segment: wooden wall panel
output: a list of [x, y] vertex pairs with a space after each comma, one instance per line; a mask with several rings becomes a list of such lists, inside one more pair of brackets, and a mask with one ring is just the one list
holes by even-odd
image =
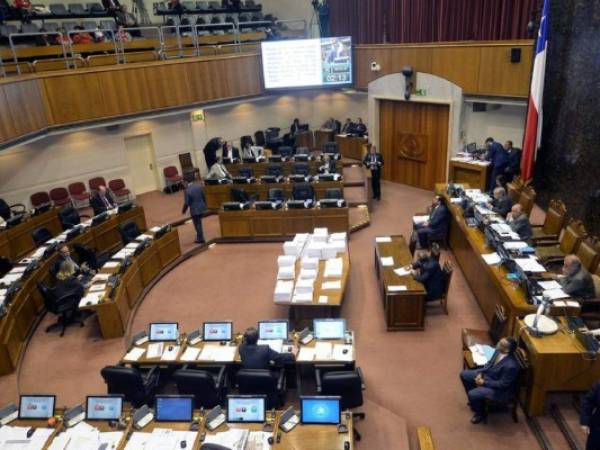
[[101, 118], [107, 115], [104, 107], [103, 96], [98, 77], [96, 73], [70, 73], [59, 76], [44, 77], [45, 94], [47, 99], [49, 121], [51, 125], [59, 125]]
[[[374, 47], [355, 48], [354, 57], [354, 74], [356, 87], [360, 89], [367, 89], [369, 83], [374, 80], [388, 74], [394, 73], [391, 63], [391, 49], [384, 47]], [[371, 62], [377, 62], [382, 69], [374, 73], [371, 69]]]
[[15, 128], [15, 122], [12, 117], [10, 105], [7, 100], [5, 93], [7, 86], [10, 87], [7, 83], [6, 85], [0, 85], [0, 141], [3, 142], [9, 140], [13, 138], [17, 135]]
[[[505, 47], [497, 47], [481, 48], [480, 67], [479, 73], [478, 92], [482, 94], [493, 93], [493, 95], [528, 96], [531, 73], [533, 61], [533, 50], [532, 46], [515, 46]], [[518, 63], [510, 63], [511, 48], [517, 48], [521, 49], [521, 61]]]
[[480, 62], [481, 50], [477, 47], [457, 47], [451, 48], [442, 47], [433, 49], [432, 58], [432, 73], [448, 80], [460, 86], [465, 92], [474, 93], [478, 91], [478, 83]]
[[160, 64], [144, 68], [144, 72], [146, 83], [146, 91], [150, 101], [150, 109], [159, 109], [184, 105], [192, 103], [188, 81], [188, 76], [186, 68], [187, 64]]
[[6, 83], [0, 84], [0, 142], [17, 138], [24, 135], [44, 129], [47, 125], [42, 96], [36, 79], [30, 79], [26, 80], [19, 80], [12, 83]]
[[107, 116], [117, 116], [142, 112], [151, 109], [151, 105], [148, 94], [144, 69], [139, 68], [105, 72], [98, 72], [98, 78], [99, 86], [103, 93], [104, 108]]

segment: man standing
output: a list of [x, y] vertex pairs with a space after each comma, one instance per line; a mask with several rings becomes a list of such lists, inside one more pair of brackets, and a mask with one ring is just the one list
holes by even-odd
[[196, 238], [195, 243], [204, 244], [205, 240], [203, 232], [202, 221], [203, 212], [206, 208], [206, 204], [205, 195], [202, 186], [198, 183], [195, 180], [194, 174], [190, 173], [186, 175], [187, 187], [184, 196], [184, 203], [182, 213], [184, 215], [189, 207], [190, 213], [196, 232]]
[[222, 147], [224, 141], [219, 137], [215, 137], [208, 141], [203, 150], [204, 155], [207, 168], [210, 169], [217, 160], [217, 153], [218, 149]]
[[587, 435], [586, 450], [596, 450], [600, 448], [600, 382], [596, 382], [593, 386], [591, 390], [584, 395], [581, 401], [580, 416], [580, 423], [582, 431]]
[[381, 189], [380, 185], [381, 169], [384, 163], [382, 155], [378, 153], [375, 145], [371, 145], [368, 152], [363, 161], [364, 166], [371, 170], [371, 174], [373, 195], [373, 199], [381, 200]]
[[513, 147], [512, 141], [508, 140], [504, 146], [508, 156], [508, 162], [507, 166], [504, 171], [504, 176], [507, 182], [511, 182], [516, 175], [520, 174], [520, 167], [522, 151]]
[[90, 203], [94, 211], [94, 215], [98, 215], [111, 209], [115, 208], [115, 203], [110, 194], [107, 190], [105, 186], [101, 185], [98, 189], [97, 193], [91, 198]]
[[503, 174], [508, 164], [508, 154], [504, 148], [500, 143], [494, 141], [493, 137], [488, 137], [485, 142], [487, 150], [486, 159], [491, 162], [491, 174], [489, 182], [489, 187], [488, 191], [492, 192], [496, 184], [496, 177], [501, 174]]

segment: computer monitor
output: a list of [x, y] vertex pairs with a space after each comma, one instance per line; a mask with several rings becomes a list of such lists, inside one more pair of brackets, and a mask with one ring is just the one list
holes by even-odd
[[191, 422], [193, 418], [193, 396], [183, 396], [176, 395], [172, 396], [155, 396], [155, 421], [187, 422]]
[[313, 325], [314, 335], [316, 339], [343, 339], [346, 331], [346, 323], [345, 319], [313, 319]]
[[231, 321], [226, 321], [222, 322], [204, 322], [203, 327], [203, 337], [204, 341], [230, 341], [232, 338], [232, 326], [233, 326]]
[[177, 340], [178, 336], [178, 322], [161, 322], [159, 323], [151, 323], [149, 331], [149, 341], [173, 341]]
[[477, 152], [477, 144], [475, 143], [470, 143], [466, 145], [466, 150], [467, 152], [472, 154]]
[[123, 396], [115, 395], [106, 395], [104, 396], [87, 396], [86, 401], [86, 420], [117, 420], [122, 416]]
[[266, 396], [227, 396], [227, 421], [234, 423], [265, 423], [266, 403]]
[[332, 424], [336, 425], [340, 423], [341, 403], [341, 397], [336, 397], [318, 396], [312, 397], [304, 396], [300, 398], [301, 406], [301, 424]]
[[53, 395], [21, 395], [19, 403], [19, 419], [47, 419], [54, 416], [55, 401], [56, 397]]
[[284, 340], [288, 339], [288, 333], [289, 325], [287, 320], [275, 320], [271, 321], [262, 321], [258, 322], [259, 339], [265, 340], [272, 339], [280, 339]]

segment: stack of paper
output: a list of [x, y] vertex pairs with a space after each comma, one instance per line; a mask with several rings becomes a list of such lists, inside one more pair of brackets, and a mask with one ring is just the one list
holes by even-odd
[[313, 293], [302, 293], [294, 292], [294, 294], [292, 298], [292, 303], [312, 303], [313, 299]]
[[315, 358], [315, 349], [310, 347], [301, 347], [298, 354], [297, 359], [297, 361], [313, 361]]
[[329, 278], [341, 278], [343, 271], [343, 258], [334, 258], [326, 260], [325, 266], [324, 277]]
[[297, 257], [294, 255], [279, 255], [277, 261], [278, 267], [294, 266], [296, 262]]
[[546, 272], [546, 269], [534, 258], [518, 258], [514, 259], [515, 263], [520, 267], [522, 271], [526, 272], [530, 272], [539, 273]]
[[413, 216], [413, 222], [415, 225], [419, 225], [429, 220], [429, 215], [423, 215], [421, 216]]
[[161, 227], [159, 226], [156, 226], [152, 227], [149, 231], [153, 232], [151, 233], [156, 233], [160, 231], [161, 229]]
[[11, 285], [13, 283], [21, 279], [22, 275], [22, 273], [6, 273], [3, 278], [0, 279], [0, 285], [7, 286], [7, 287]]
[[543, 295], [543, 297], [547, 297], [551, 300], [563, 299], [571, 297], [565, 292], [564, 292], [562, 288], [558, 288], [556, 289], [552, 289], [544, 290]]
[[325, 242], [320, 242], [312, 240], [310, 240], [312, 241], [308, 244], [306, 253], [309, 257], [322, 259], [322, 251], [325, 245]]
[[550, 281], [538, 281], [537, 283], [542, 289], [547, 290], [557, 289], [561, 289], [562, 287], [557, 281], [553, 280], [548, 280]]
[[375, 240], [376, 243], [390, 243], [392, 242], [392, 238], [389, 236], [379, 236], [381, 237], [376, 237]]
[[7, 426], [0, 427], [0, 448], [5, 449], [11, 449], [40, 450], [45, 447], [46, 442], [54, 430], [49, 428], [36, 428], [32, 436], [27, 439], [27, 433], [30, 428], [31, 427]]
[[163, 361], [175, 361], [178, 355], [180, 350], [180, 346], [176, 345], [177, 346], [170, 346], [166, 347], [161, 357], [162, 362]]
[[214, 435], [207, 435], [203, 443], [208, 443], [217, 444], [232, 450], [244, 450], [249, 437], [249, 430], [237, 429], [229, 429], [228, 431], [215, 433]]
[[136, 347], [135, 347], [129, 351], [122, 359], [126, 361], [130, 361], [134, 362], [139, 360], [144, 354], [146, 350], [142, 348]]
[[189, 431], [176, 431], [171, 429], [161, 428], [155, 428], [152, 433], [138, 432], [134, 432], [129, 439], [125, 448], [127, 450], [179, 450], [184, 447], [181, 442], [185, 442], [185, 448], [192, 449], [197, 438], [197, 432]]
[[103, 292], [104, 291], [107, 289], [107, 284], [105, 283], [95, 283], [97, 284], [93, 284], [88, 288], [88, 292], [91, 293]]
[[301, 261], [301, 268], [303, 269], [307, 269], [318, 270], [319, 264], [319, 258], [307, 257], [303, 257]]
[[293, 266], [285, 266], [279, 267], [277, 277], [278, 280], [293, 280], [295, 277], [295, 266], [291, 265]]
[[494, 252], [494, 253], [487, 254], [483, 254], [482, 257], [484, 260], [488, 265], [493, 265], [498, 264], [502, 261], [498, 253]]
[[395, 273], [399, 276], [407, 276], [411, 274], [411, 272], [410, 268], [403, 267], [399, 267], [401, 268], [394, 269], [394, 273]]
[[521, 241], [515, 241], [511, 242], [505, 242], [503, 245], [506, 250], [521, 250], [528, 247], [528, 243]]
[[38, 259], [40, 259], [41, 258], [48, 247], [45, 245], [44, 245], [35, 250], [35, 251], [32, 255], [31, 253], [31, 258]]
[[85, 295], [80, 301], [79, 306], [80, 308], [86, 306], [94, 306], [100, 303], [100, 302], [104, 297], [106, 293], [105, 291], [100, 291], [102, 292], [90, 292]]
[[332, 353], [333, 347], [331, 343], [327, 342], [317, 342], [315, 346], [315, 359], [319, 361], [324, 361], [332, 359]]
[[336, 255], [340, 253], [346, 253], [347, 251], [347, 242], [342, 240], [330, 240], [329, 244], [328, 242], [328, 247], [332, 248], [330, 249], [335, 249]]
[[108, 261], [101, 267], [104, 269], [114, 269], [118, 268], [121, 264], [121, 261]]
[[380, 259], [382, 267], [390, 267], [394, 265], [394, 261], [393, 257], [381, 257]]
[[297, 243], [302, 244], [306, 243], [309, 238], [310, 235], [307, 233], [299, 233], [295, 235], [293, 241]]
[[279, 280], [276, 285], [274, 293], [274, 301], [277, 303], [290, 303], [291, 299], [294, 288], [294, 281], [287, 281]]
[[303, 279], [316, 279], [318, 274], [317, 270], [311, 269], [301, 269], [299, 276], [299, 278]]
[[322, 282], [321, 289], [322, 290], [340, 290], [342, 286], [341, 285], [341, 280], [336, 280], [334, 281], [326, 281]]
[[347, 233], [345, 232], [339, 232], [337, 233], [332, 233], [329, 237], [329, 242], [343, 241], [345, 244], [347, 241]]
[[91, 281], [93, 283], [94, 283], [105, 281], [103, 282], [108, 281], [109, 277], [110, 279], [111, 274], [105, 273], [98, 273], [96, 274], [95, 274]]
[[184, 353], [182, 354], [181, 359], [183, 361], [195, 361], [200, 353], [200, 349], [192, 347], [187, 347]]
[[164, 348], [164, 343], [160, 342], [161, 343], [153, 343], [148, 345], [147, 352], [147, 358], [151, 359], [154, 358], [159, 358], [162, 356]]
[[294, 241], [288, 241], [283, 244], [283, 250], [285, 255], [292, 255], [297, 256], [301, 253], [304, 246], [304, 245], [305, 244]]
[[316, 228], [313, 230], [312, 241], [315, 242], [322, 242], [324, 243], [328, 241], [329, 236], [328, 229], [326, 228]]
[[314, 279], [308, 278], [301, 278], [296, 281], [295, 290], [295, 294], [307, 294], [307, 293], [311, 294], [311, 299], [314, 288]]
[[234, 346], [224, 345], [211, 345], [205, 344], [198, 358], [200, 360], [206, 361], [225, 362], [233, 362], [234, 360], [237, 349], [238, 348]]
[[338, 252], [339, 244], [333, 243], [327, 243], [323, 246], [321, 255], [322, 259], [331, 259], [336, 257]]

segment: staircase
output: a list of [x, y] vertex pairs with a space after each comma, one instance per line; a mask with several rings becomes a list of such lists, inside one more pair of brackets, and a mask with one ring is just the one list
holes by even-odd
[[370, 218], [368, 205], [369, 203], [369, 190], [367, 184], [366, 173], [359, 161], [342, 158], [341, 162], [343, 170], [344, 190], [344, 197], [348, 203], [350, 216], [350, 232], [354, 232], [366, 227], [370, 224]]

